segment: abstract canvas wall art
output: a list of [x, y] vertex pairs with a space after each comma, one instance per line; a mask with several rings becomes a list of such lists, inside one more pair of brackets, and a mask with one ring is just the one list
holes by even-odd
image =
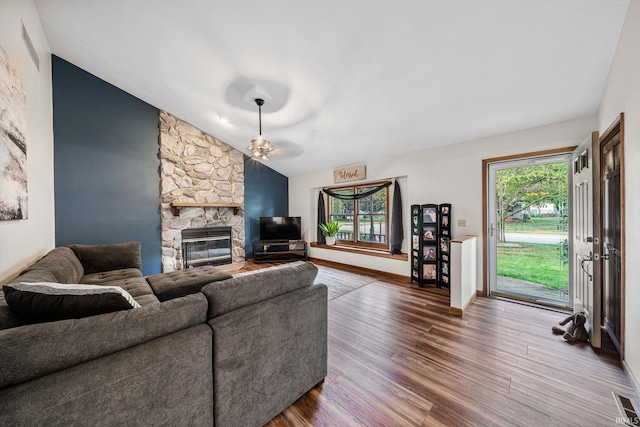
[[22, 81], [15, 69], [11, 65], [4, 49], [0, 46], [0, 220], [18, 220], [27, 218], [27, 156], [26, 133], [26, 97]]

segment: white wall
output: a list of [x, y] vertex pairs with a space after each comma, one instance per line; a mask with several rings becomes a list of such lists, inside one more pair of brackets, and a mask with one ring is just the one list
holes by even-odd
[[640, 265], [637, 261], [640, 257], [640, 198], [637, 193], [640, 188], [640, 55], [638, 54], [640, 46], [640, 1], [631, 1], [629, 7], [598, 114], [598, 129], [602, 133], [613, 123], [622, 111], [625, 115], [624, 133], [625, 201], [626, 247], [622, 249], [626, 262], [625, 282], [626, 286], [625, 309], [625, 361], [627, 370], [635, 379], [637, 389], [640, 376], [640, 335], [638, 327], [640, 323], [640, 311], [637, 307], [640, 302]]
[[[52, 96], [51, 73], [51, 53], [35, 5], [32, 0], [1, 0], [0, 5], [0, 44], [7, 53], [10, 62], [22, 78], [26, 94], [27, 109], [26, 126], [28, 181], [28, 219], [16, 221], [0, 221], [0, 283], [14, 276], [29, 263], [43, 255], [54, 246], [54, 210]], [[21, 37], [21, 21], [23, 22], [39, 55], [40, 71], [35, 68]]]
[[[400, 181], [404, 206], [405, 232], [403, 252], [407, 252], [410, 233], [409, 224], [409, 208], [411, 204], [452, 202], [453, 237], [464, 235], [475, 235], [479, 236], [477, 251], [478, 260], [477, 287], [482, 290], [483, 282], [482, 261], [483, 257], [482, 238], [482, 160], [490, 158], [578, 145], [597, 125], [595, 116], [507, 134], [495, 136], [395, 157], [381, 158], [366, 161], [367, 180], [376, 180], [395, 177], [403, 177]], [[290, 215], [303, 216], [303, 238], [315, 242], [317, 188], [333, 185], [332, 170], [289, 178], [289, 197]], [[408, 276], [411, 272], [409, 262], [380, 258], [315, 248], [311, 248], [312, 257]], [[457, 226], [458, 219], [466, 219], [468, 225], [463, 228]]]

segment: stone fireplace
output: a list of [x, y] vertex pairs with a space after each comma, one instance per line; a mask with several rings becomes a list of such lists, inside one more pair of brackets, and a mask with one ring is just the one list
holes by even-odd
[[194, 206], [181, 208], [177, 216], [171, 208], [171, 202], [208, 203], [227, 203], [240, 204], [244, 203], [244, 158], [243, 153], [164, 111], [160, 112], [160, 127], [159, 152], [161, 168], [161, 210], [162, 272], [168, 272], [183, 268], [182, 237], [182, 230], [216, 227], [231, 227], [231, 252], [232, 262], [243, 261], [245, 257], [244, 238], [244, 208], [238, 209], [236, 214], [233, 208]]

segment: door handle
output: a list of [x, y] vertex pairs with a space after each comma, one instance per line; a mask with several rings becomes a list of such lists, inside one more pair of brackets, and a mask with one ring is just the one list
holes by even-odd
[[496, 228], [492, 222], [489, 227], [490, 238], [491, 237], [495, 236], [494, 235], [494, 231], [496, 230]]
[[582, 259], [580, 264], [582, 269], [584, 273], [586, 273], [589, 279], [589, 281], [592, 281], [593, 280], [593, 276], [585, 269], [584, 263], [587, 262], [592, 262], [593, 260], [593, 253], [591, 252], [588, 253], [590, 254], [586, 257], [585, 257]]

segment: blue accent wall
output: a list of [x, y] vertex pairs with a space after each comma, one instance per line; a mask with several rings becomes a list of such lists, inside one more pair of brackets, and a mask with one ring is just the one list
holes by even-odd
[[152, 106], [56, 56], [52, 56], [52, 71], [54, 122], [54, 168], [56, 246], [71, 244], [105, 244], [139, 240], [142, 245], [142, 270], [145, 275], [159, 273], [161, 268], [160, 207], [159, 184], [160, 180], [158, 152], [159, 122], [159, 110]]
[[245, 155], [244, 162], [245, 178], [244, 176], [245, 196], [245, 245], [246, 259], [253, 258], [253, 242], [259, 240], [259, 220], [261, 216], [289, 216], [288, 178], [258, 161], [256, 161]]

